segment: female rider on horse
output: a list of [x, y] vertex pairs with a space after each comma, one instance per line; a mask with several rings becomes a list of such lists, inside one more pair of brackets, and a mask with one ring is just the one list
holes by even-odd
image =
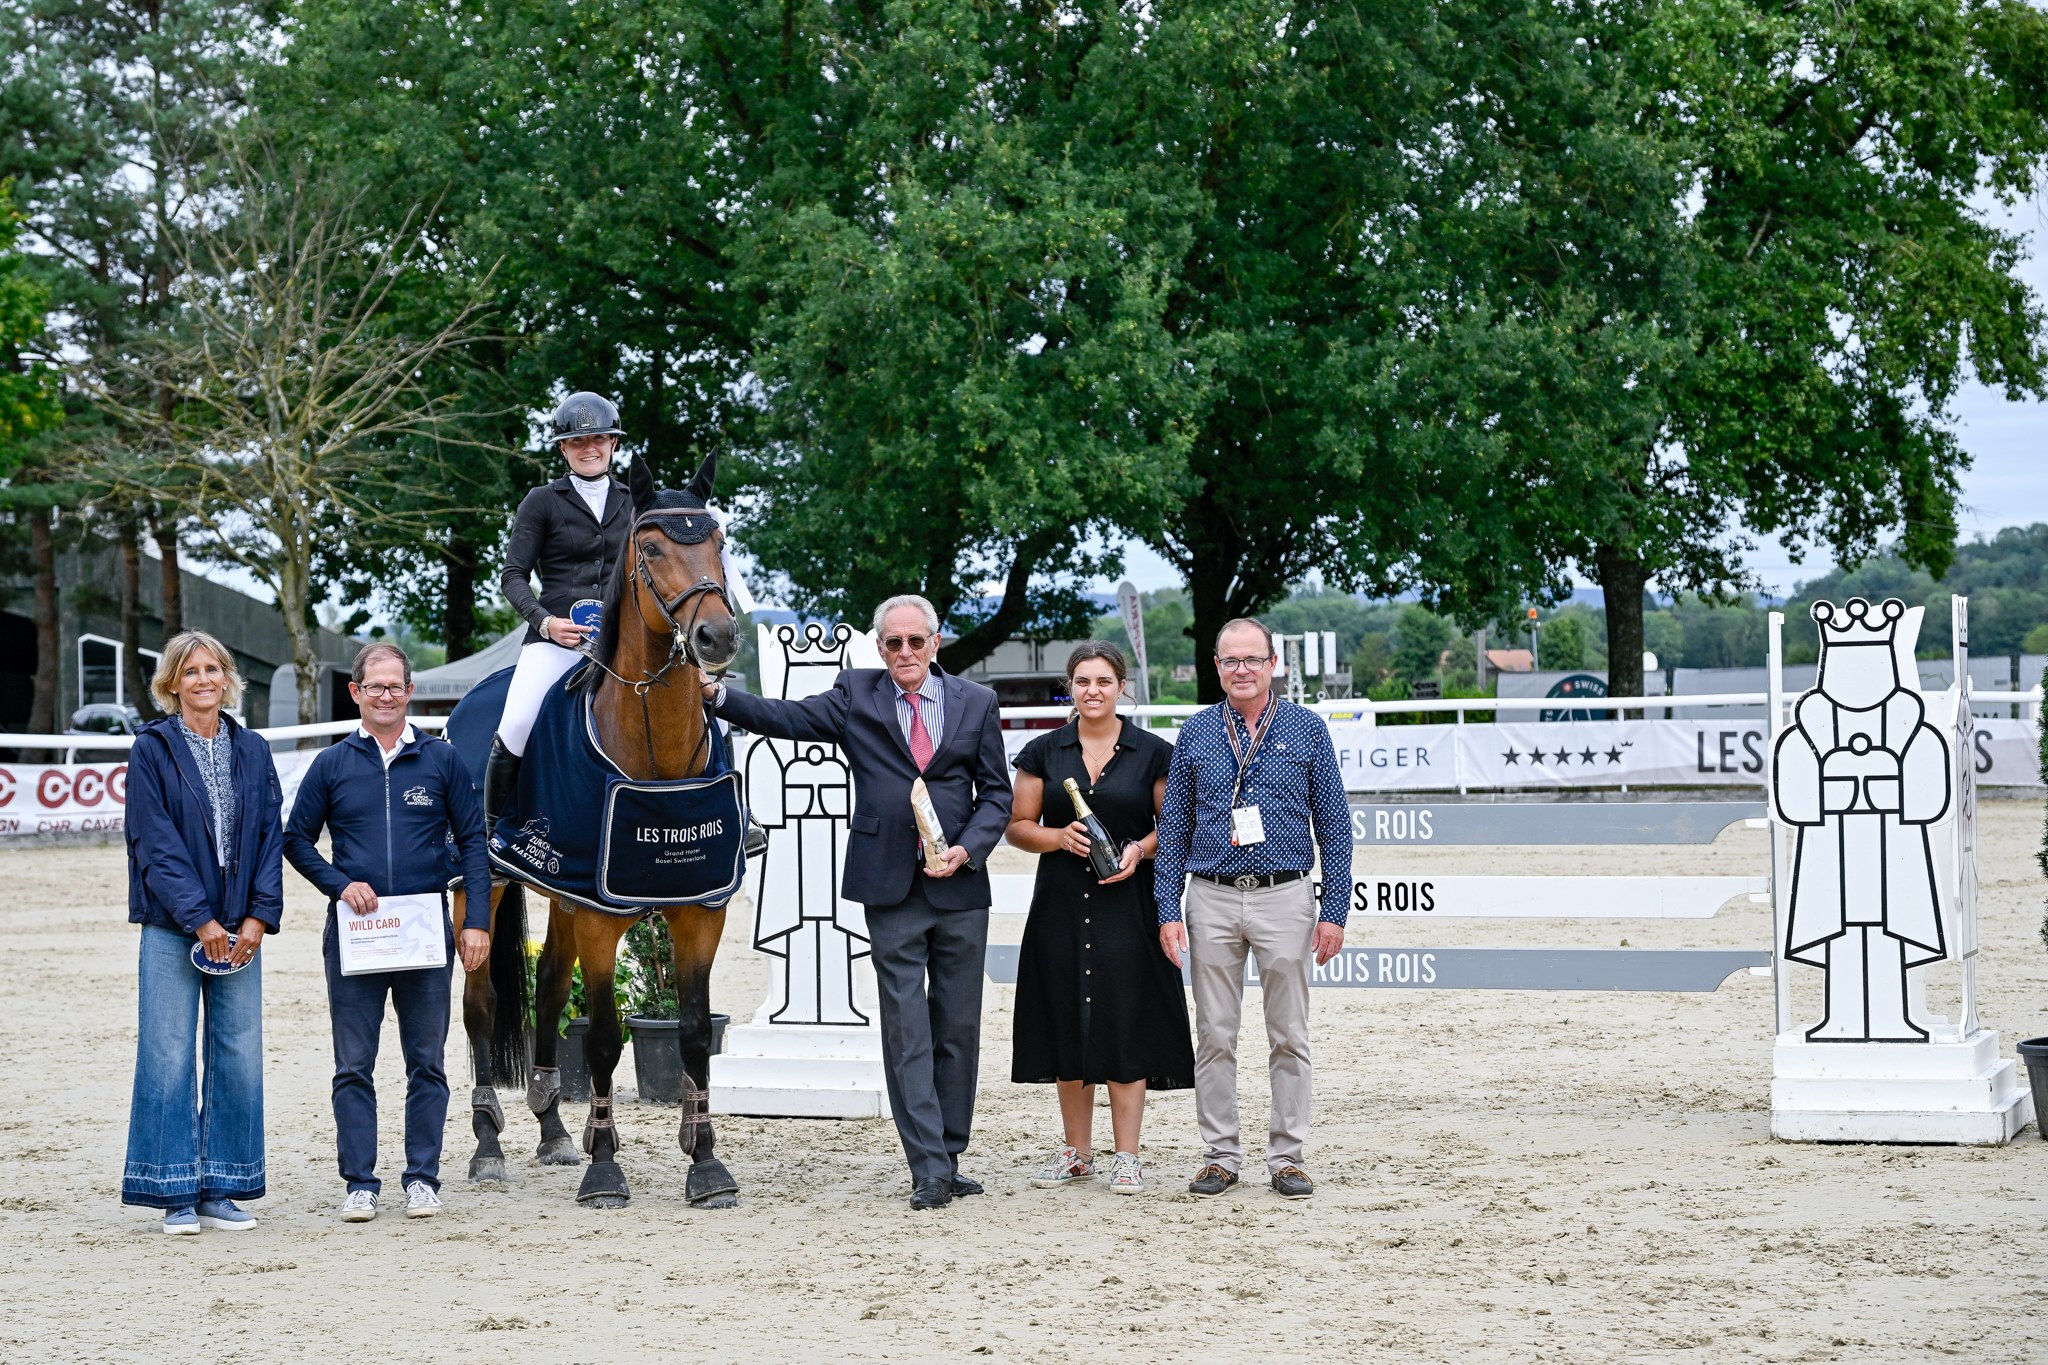
[[[593, 615], [626, 548], [634, 518], [634, 494], [610, 472], [621, 434], [616, 405], [595, 393], [577, 392], [566, 398], [552, 414], [547, 442], [556, 445], [568, 463], [568, 475], [530, 490], [518, 507], [500, 580], [503, 596], [528, 625], [487, 767], [483, 794], [487, 833], [515, 790], [520, 759], [547, 691], [585, 656], [579, 650], [596, 629]], [[642, 460], [635, 460], [629, 475], [652, 486]], [[543, 586], [537, 598], [529, 579], [537, 571]]]

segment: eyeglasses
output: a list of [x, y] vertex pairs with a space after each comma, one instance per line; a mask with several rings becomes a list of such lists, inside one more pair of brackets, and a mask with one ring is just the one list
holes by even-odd
[[930, 636], [917, 634], [906, 636], [888, 636], [881, 642], [883, 653], [894, 654], [903, 650], [907, 646], [913, 652], [921, 652], [930, 641]]
[[1271, 663], [1270, 657], [1245, 656], [1243, 657], [1219, 657], [1217, 661], [1219, 668], [1226, 672], [1253, 672]]
[[411, 683], [404, 684], [357, 684], [358, 689], [364, 696], [374, 699], [401, 698], [411, 690]]

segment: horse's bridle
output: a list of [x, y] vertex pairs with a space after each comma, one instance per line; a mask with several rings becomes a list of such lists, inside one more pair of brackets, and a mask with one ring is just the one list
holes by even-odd
[[[652, 687], [667, 685], [667, 675], [679, 665], [685, 663], [709, 673], [694, 649], [691, 638], [706, 600], [715, 597], [732, 613], [732, 604], [725, 584], [707, 574], [669, 600], [662, 599], [639, 539], [642, 528], [672, 512], [656, 511], [637, 519], [630, 533], [634, 574], [650, 596], [671, 640], [668, 655], [658, 670], [644, 671], [641, 680], [627, 680], [602, 660], [592, 659], [612, 679], [631, 690], [641, 700], [650, 769], [655, 766], [652, 719], [647, 694]], [[644, 627], [651, 627], [639, 591], [632, 594], [636, 612]], [[675, 617], [687, 603], [691, 605], [687, 623], [679, 623]], [[709, 715], [700, 746], [709, 748]]]
[[[657, 685], [680, 661], [704, 669], [691, 641], [705, 599], [714, 597], [725, 605], [729, 614], [735, 614], [725, 585], [707, 574], [669, 600], [662, 599], [638, 537], [645, 520], [655, 520], [651, 517], [635, 524], [632, 543], [635, 574], [652, 598], [663, 623], [668, 629], [671, 641], [669, 655], [659, 671], [649, 676], [646, 686]], [[634, 595], [635, 608], [644, 626], [648, 624], [644, 605], [637, 591]], [[694, 600], [686, 627], [675, 619], [676, 613]]]

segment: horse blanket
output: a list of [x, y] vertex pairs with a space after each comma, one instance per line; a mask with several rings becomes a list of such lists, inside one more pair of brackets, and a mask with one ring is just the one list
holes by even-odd
[[[606, 913], [639, 915], [654, 907], [683, 904], [722, 905], [739, 889], [744, 873], [744, 840], [747, 818], [741, 781], [720, 725], [709, 720], [711, 754], [703, 777], [644, 782], [628, 778], [604, 752], [596, 736], [589, 695], [574, 688], [586, 665], [565, 675], [547, 694], [528, 742], [515, 793], [501, 816], [488, 850], [495, 869], [555, 896]], [[481, 728], [482, 715], [464, 716], [469, 698], [449, 722], [460, 749], [464, 732]], [[502, 711], [503, 688], [494, 689]], [[486, 692], [495, 675], [476, 690]]]

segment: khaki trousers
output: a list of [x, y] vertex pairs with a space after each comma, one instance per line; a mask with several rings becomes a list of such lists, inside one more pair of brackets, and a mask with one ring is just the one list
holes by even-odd
[[1247, 951], [1257, 957], [1268, 1041], [1271, 1108], [1266, 1160], [1270, 1172], [1302, 1164], [1311, 1111], [1311, 1075], [1308, 1033], [1309, 982], [1316, 909], [1309, 877], [1274, 887], [1243, 891], [1190, 877], [1184, 911], [1190, 947], [1192, 988], [1196, 1010], [1195, 1094], [1198, 1126], [1207, 1150], [1205, 1161], [1238, 1173], [1244, 1157], [1237, 1090], [1237, 1041], [1242, 1012]]

